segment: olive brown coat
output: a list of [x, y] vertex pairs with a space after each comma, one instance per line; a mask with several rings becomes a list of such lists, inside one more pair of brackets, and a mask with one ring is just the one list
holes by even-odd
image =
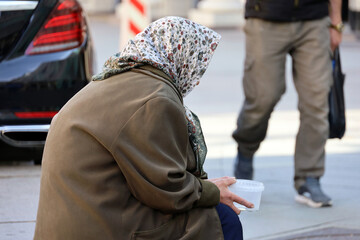
[[171, 81], [160, 73], [139, 69], [134, 69], [105, 80], [91, 82], [74, 96], [59, 112], [52, 121], [44, 149], [39, 206], [34, 239], [39, 240], [117, 239], [197, 239], [223, 239], [221, 224], [214, 206], [219, 203], [219, 191], [214, 184], [194, 176], [192, 172], [196, 168], [194, 154], [190, 145], [184, 108], [181, 95]]

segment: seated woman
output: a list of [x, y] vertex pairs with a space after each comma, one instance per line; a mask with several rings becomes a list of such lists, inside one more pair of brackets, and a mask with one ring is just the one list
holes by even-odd
[[197, 116], [183, 106], [183, 98], [196, 86], [207, 67], [220, 39], [219, 35], [210, 29], [180, 17], [166, 17], [154, 22], [127, 44], [123, 51], [111, 58], [106, 62], [102, 73], [94, 77], [93, 81], [75, 95], [59, 112], [53, 119], [44, 149], [39, 205], [34, 239], [71, 240], [88, 239], [205, 239], [242, 239], [242, 230], [238, 215], [241, 211], [233, 205], [234, 201], [252, 208], [252, 204], [230, 192], [227, 187], [235, 182], [235, 178], [227, 177], [208, 180], [203, 168], [206, 152], [206, 147]]

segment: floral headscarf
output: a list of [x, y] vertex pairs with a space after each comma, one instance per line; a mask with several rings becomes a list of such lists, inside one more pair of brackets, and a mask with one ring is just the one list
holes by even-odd
[[143, 31], [130, 40], [122, 52], [111, 57], [104, 65], [103, 72], [93, 78], [93, 80], [100, 80], [130, 69], [138, 66], [142, 64], [149, 64], [156, 68], [161, 70], [173, 80], [180, 93], [185, 96], [196, 86], [207, 68], [221, 37], [221, 36], [212, 30], [206, 27], [180, 17], [164, 17], [152, 23]]
[[[164, 72], [173, 82], [184, 98], [197, 85], [208, 66], [221, 37], [219, 34], [206, 27], [180, 17], [164, 17], [150, 24], [147, 28], [130, 40], [122, 52], [116, 54], [108, 59], [105, 63], [101, 73], [93, 77], [93, 81], [103, 80], [131, 69], [146, 65], [150, 65]], [[205, 160], [206, 152], [206, 147], [199, 121], [196, 115], [186, 108], [186, 117], [188, 121], [188, 130], [189, 136], [196, 158], [197, 164], [197, 168], [194, 174], [201, 176], [207, 175], [203, 171], [202, 166]]]

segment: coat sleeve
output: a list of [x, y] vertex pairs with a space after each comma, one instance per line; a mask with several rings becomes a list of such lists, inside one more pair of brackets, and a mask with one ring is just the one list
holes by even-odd
[[127, 182], [129, 189], [134, 197], [144, 204], [152, 208], [165, 212], [181, 212], [186, 211], [194, 207], [206, 207], [218, 205], [220, 196], [219, 191], [216, 186], [212, 183], [200, 180], [187, 171], [187, 156], [192, 153], [187, 152], [189, 141], [187, 131], [187, 124], [183, 108], [179, 103], [164, 97], [158, 97], [150, 100], [134, 113], [115, 139], [112, 145], [111, 150]]

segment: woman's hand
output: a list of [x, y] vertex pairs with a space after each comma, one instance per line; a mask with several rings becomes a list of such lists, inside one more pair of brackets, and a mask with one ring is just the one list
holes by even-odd
[[236, 207], [234, 206], [233, 202], [236, 202], [249, 208], [253, 208], [254, 206], [253, 204], [240, 197], [233, 193], [228, 189], [228, 187], [236, 182], [236, 179], [233, 177], [222, 177], [218, 178], [210, 179], [206, 180], [209, 181], [213, 183], [217, 186], [220, 191], [220, 202], [232, 208], [236, 213], [236, 214], [240, 214], [241, 211]]

